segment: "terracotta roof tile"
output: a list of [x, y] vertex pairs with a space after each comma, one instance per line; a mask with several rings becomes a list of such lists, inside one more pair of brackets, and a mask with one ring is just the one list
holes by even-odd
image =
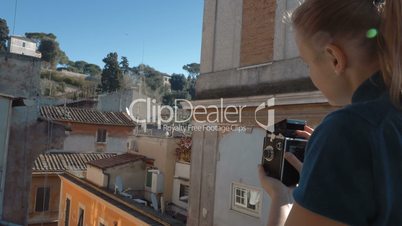
[[95, 109], [73, 108], [69, 107], [49, 106], [41, 106], [40, 113], [43, 118], [50, 120], [58, 121], [73, 122], [91, 124], [108, 125], [123, 126], [127, 126], [134, 127], [136, 124], [126, 113], [122, 112], [102, 112]]
[[145, 156], [127, 153], [125, 154], [123, 154], [115, 156], [110, 158], [104, 159], [95, 160], [93, 161], [87, 162], [88, 165], [91, 165], [101, 169], [111, 168], [112, 167], [125, 164], [130, 162], [134, 162], [140, 160], [147, 160], [147, 158]]
[[48, 153], [46, 154], [40, 154], [35, 160], [32, 168], [33, 172], [62, 172], [66, 170], [78, 171], [82, 171], [86, 170], [86, 164], [87, 162], [101, 159], [105, 159], [110, 158], [117, 155], [113, 153]]

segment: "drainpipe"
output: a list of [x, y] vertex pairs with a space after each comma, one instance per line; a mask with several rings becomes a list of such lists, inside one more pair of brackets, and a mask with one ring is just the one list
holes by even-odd
[[0, 138], [0, 144], [2, 139], [4, 146], [0, 147], [0, 154], [3, 154], [0, 158], [2, 161], [0, 164], [2, 166], [0, 169], [0, 220], [3, 219], [3, 203], [4, 199], [5, 183], [6, 178], [7, 158], [8, 152], [9, 138], [10, 128], [12, 117], [12, 97], [6, 97], [8, 100], [8, 105], [5, 109], [3, 105], [3, 110], [9, 110], [4, 112], [5, 113], [5, 117], [1, 117], [4, 119], [4, 128], [3, 133], [1, 133], [2, 138]]

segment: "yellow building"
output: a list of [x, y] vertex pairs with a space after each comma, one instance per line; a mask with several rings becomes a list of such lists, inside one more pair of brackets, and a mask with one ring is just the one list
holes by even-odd
[[57, 223], [59, 212], [60, 186], [61, 183], [58, 175], [66, 171], [72, 172], [76, 174], [84, 175], [87, 169], [86, 162], [115, 156], [117, 154], [109, 153], [49, 153], [45, 154], [40, 154], [33, 163], [32, 172], [32, 181], [30, 191], [28, 214], [28, 226], [55, 226], [59, 224]]
[[[114, 192], [107, 186], [99, 186], [89, 178], [87, 179], [80, 178], [68, 173], [60, 175], [61, 181], [59, 216], [59, 226], [67, 226], [71, 225], [86, 226], [120, 226], [153, 225], [185, 225], [163, 213], [154, 210], [145, 200], [145, 205], [138, 199], [133, 198], [135, 194], [128, 194], [122, 191], [118, 192], [116, 188]], [[105, 174], [113, 174], [106, 170], [108, 168], [128, 170], [133, 171], [133, 176], [138, 171], [143, 171], [145, 177], [145, 170], [136, 166], [136, 162], [144, 161], [144, 159], [136, 158], [132, 158], [130, 154], [126, 154], [110, 158], [106, 161], [100, 161], [87, 163], [93, 167], [101, 168]], [[123, 159], [131, 158], [131, 163], [128, 160], [123, 163]], [[144, 180], [140, 182], [144, 187]], [[123, 182], [127, 181], [122, 176]], [[112, 183], [113, 179], [108, 182]]]

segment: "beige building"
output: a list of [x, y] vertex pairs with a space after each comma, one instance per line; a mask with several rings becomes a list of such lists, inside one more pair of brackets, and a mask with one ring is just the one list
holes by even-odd
[[87, 163], [87, 171], [86, 178], [90, 181], [96, 185], [100, 187], [105, 188], [111, 191], [118, 191], [115, 189], [119, 189], [122, 191], [126, 189], [133, 191], [139, 191], [143, 192], [144, 188], [145, 180], [145, 172], [147, 163], [152, 166], [153, 160], [148, 159], [144, 156], [125, 153], [112, 158], [104, 159], [93, 161]]
[[[334, 110], [320, 92], [316, 90], [309, 77], [307, 68], [299, 57], [293, 37], [291, 26], [286, 21], [286, 16], [289, 11], [297, 6], [297, 0], [205, 0], [200, 75], [196, 85], [196, 100], [192, 102], [193, 106], [205, 106], [209, 110], [204, 114], [198, 115], [193, 121], [193, 126], [206, 126], [214, 129], [195, 131], [192, 136], [193, 142], [191, 163], [188, 225], [194, 226], [203, 225], [236, 226], [266, 226], [270, 205], [270, 200], [261, 187], [258, 179], [257, 166], [261, 161], [263, 146], [263, 139], [266, 134], [266, 126], [286, 118], [307, 120], [309, 125], [316, 126], [327, 113]], [[217, 109], [220, 116], [229, 108], [238, 110], [228, 117], [207, 121], [208, 115]], [[183, 107], [192, 110], [188, 104]]]
[[[174, 138], [166, 137], [161, 137], [145, 135], [139, 135], [134, 137], [131, 144], [132, 146], [131, 153], [142, 155], [154, 160], [153, 166], [157, 169], [164, 174], [164, 198], [166, 202], [172, 202], [173, 180], [175, 172], [176, 156], [176, 148], [178, 148], [178, 139]], [[149, 194], [146, 194], [146, 198], [149, 199]]]
[[42, 57], [41, 53], [37, 51], [37, 43], [32, 40], [25, 37], [19, 36], [11, 36], [9, 40], [8, 49], [9, 52], [11, 53], [29, 56], [40, 58]]

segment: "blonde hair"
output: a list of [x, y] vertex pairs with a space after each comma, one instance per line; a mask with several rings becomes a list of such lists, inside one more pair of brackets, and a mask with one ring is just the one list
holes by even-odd
[[306, 0], [292, 13], [292, 23], [297, 30], [301, 31], [303, 36], [307, 38], [312, 38], [319, 33], [324, 33], [329, 35], [333, 41], [339, 39], [358, 41], [357, 42], [362, 52], [362, 56], [368, 56], [380, 61], [382, 75], [389, 89], [390, 97], [393, 104], [398, 108], [402, 108], [402, 59], [401, 55], [402, 51], [402, 0], [385, 0], [387, 1], [371, 0]]

